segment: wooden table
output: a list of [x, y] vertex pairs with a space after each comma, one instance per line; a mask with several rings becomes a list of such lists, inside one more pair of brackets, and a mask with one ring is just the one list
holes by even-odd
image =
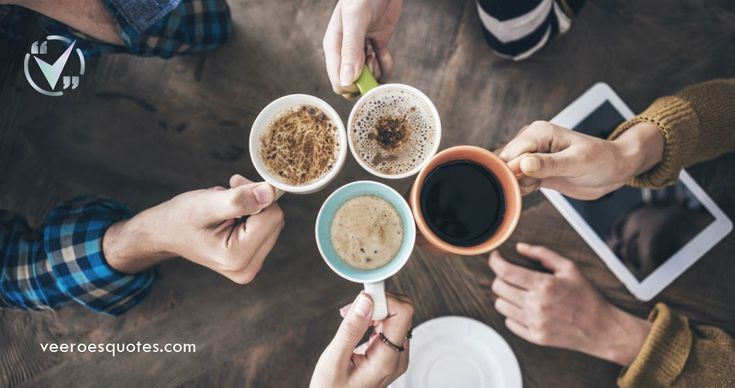
[[[28, 87], [22, 75], [22, 57], [30, 42], [43, 36], [30, 28], [26, 43], [0, 42], [0, 207], [24, 213], [35, 224], [60, 200], [85, 192], [117, 197], [138, 211], [186, 190], [224, 183], [233, 172], [255, 177], [246, 148], [248, 130], [260, 108], [283, 94], [303, 92], [323, 97], [346, 118], [352, 104], [332, 95], [324, 69], [321, 38], [335, 1], [308, 0], [289, 2], [231, 0], [236, 32], [230, 44], [211, 54], [164, 61], [119, 55], [89, 61], [81, 89], [62, 98], [45, 98]], [[311, 233], [318, 208], [327, 195], [345, 182], [371, 178], [351, 159], [341, 175], [326, 190], [312, 195], [283, 197], [288, 226], [255, 282], [243, 287], [184, 260], [171, 260], [158, 267], [162, 278], [147, 301], [121, 318], [103, 317], [73, 305], [53, 313], [0, 310], [0, 386], [216, 386], [289, 387], [306, 386], [316, 360], [340, 322], [337, 309], [352, 300], [360, 288], [334, 275], [322, 262]], [[596, 81], [608, 82], [634, 110], [640, 111], [653, 99], [695, 82], [732, 75], [735, 61], [735, 9], [729, 2], [689, 1], [590, 1], [568, 34], [522, 64], [499, 59], [484, 44], [473, 0], [406, 1], [402, 22], [392, 44], [396, 61], [395, 80], [421, 88], [436, 102], [445, 127], [442, 148], [467, 143], [493, 149], [505, 143], [524, 123], [551, 117]], [[510, 334], [492, 305], [490, 286], [493, 277], [483, 257], [436, 256], [418, 248], [403, 271], [388, 282], [388, 289], [412, 295], [416, 305], [415, 324], [443, 315], [464, 315], [486, 322], [505, 337], [518, 356], [526, 387], [597, 387], [614, 385], [619, 367], [578, 353], [535, 346]], [[728, 237], [649, 304], [637, 302], [543, 197], [535, 194], [524, 198], [524, 212], [514, 237], [501, 250], [509, 254], [515, 240], [544, 244], [572, 258], [607, 298], [629, 311], [644, 317], [654, 302], [663, 301], [696, 320], [735, 331], [734, 236]], [[137, 354], [43, 353], [40, 342], [131, 342], [196, 343], [197, 353]], [[735, 156], [730, 155], [691, 169], [698, 182], [735, 218]], [[411, 179], [387, 183], [404, 193]]]

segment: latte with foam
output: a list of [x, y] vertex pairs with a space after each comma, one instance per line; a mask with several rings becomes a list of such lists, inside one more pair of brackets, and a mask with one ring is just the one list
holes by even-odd
[[331, 241], [334, 248], [339, 257], [350, 266], [364, 270], [376, 269], [385, 265], [393, 259], [401, 248], [404, 233], [402, 220], [395, 207], [384, 199], [374, 195], [363, 195], [349, 199], [338, 209], [332, 221], [331, 230]]
[[351, 123], [350, 136], [353, 149], [359, 159], [372, 169], [387, 175], [400, 175], [411, 171], [431, 157], [435, 149], [437, 125], [431, 107], [418, 96], [408, 90], [389, 88], [365, 97], [369, 98], [356, 108]]

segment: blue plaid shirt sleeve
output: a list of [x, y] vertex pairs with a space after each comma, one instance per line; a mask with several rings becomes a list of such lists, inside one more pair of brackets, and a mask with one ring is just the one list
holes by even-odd
[[102, 238], [107, 228], [117, 221], [130, 217], [131, 213], [124, 205], [113, 201], [94, 197], [78, 197], [50, 211], [43, 229], [33, 230], [20, 215], [0, 210], [0, 305], [25, 309], [56, 309], [69, 302], [74, 301], [94, 311], [110, 315], [120, 315], [141, 302], [149, 294], [157, 275], [151, 270], [133, 275], [122, 273], [108, 265], [102, 251]]
[[102, 0], [118, 26], [124, 46], [118, 46], [98, 41], [50, 18], [42, 17], [41, 22], [49, 33], [64, 36], [76, 41], [86, 58], [111, 53], [126, 53], [142, 56], [154, 56], [169, 58], [177, 55], [199, 53], [214, 50], [229, 40], [232, 30], [230, 11], [225, 0], [159, 0], [155, 2], [139, 0]]

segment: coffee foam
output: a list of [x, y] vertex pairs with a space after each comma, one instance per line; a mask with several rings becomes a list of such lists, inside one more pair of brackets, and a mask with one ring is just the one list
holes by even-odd
[[331, 225], [331, 242], [337, 254], [344, 262], [353, 267], [364, 270], [369, 270], [381, 267], [393, 260], [401, 248], [404, 233], [402, 220], [396, 209], [391, 203], [380, 197], [373, 195], [363, 195], [349, 199], [337, 210]]
[[[385, 174], [396, 175], [410, 171], [430, 157], [435, 145], [435, 138], [436, 124], [430, 108], [423, 100], [409, 91], [393, 89], [381, 92], [372, 96], [359, 107], [353, 118], [351, 132], [351, 141], [359, 159], [372, 168]], [[375, 138], [379, 121], [386, 118], [397, 118], [404, 121], [408, 130], [407, 138], [398, 146], [392, 149], [385, 149]]]

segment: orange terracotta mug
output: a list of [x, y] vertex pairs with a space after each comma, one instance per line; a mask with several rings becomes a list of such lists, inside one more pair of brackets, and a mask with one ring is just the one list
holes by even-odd
[[[423, 241], [439, 252], [462, 255], [478, 255], [487, 253], [496, 248], [508, 239], [516, 227], [519, 220], [522, 206], [522, 200], [516, 176], [504, 161], [491, 152], [483, 148], [472, 146], [457, 146], [445, 150], [434, 156], [418, 175], [411, 189], [409, 196], [409, 202], [415, 220]], [[480, 243], [472, 246], [460, 246], [451, 244], [443, 240], [432, 231], [427, 222], [422, 211], [421, 202], [421, 192], [428, 175], [440, 166], [453, 161], [470, 161], [485, 168], [496, 178], [502, 190], [505, 204], [502, 219], [488, 239]]]

